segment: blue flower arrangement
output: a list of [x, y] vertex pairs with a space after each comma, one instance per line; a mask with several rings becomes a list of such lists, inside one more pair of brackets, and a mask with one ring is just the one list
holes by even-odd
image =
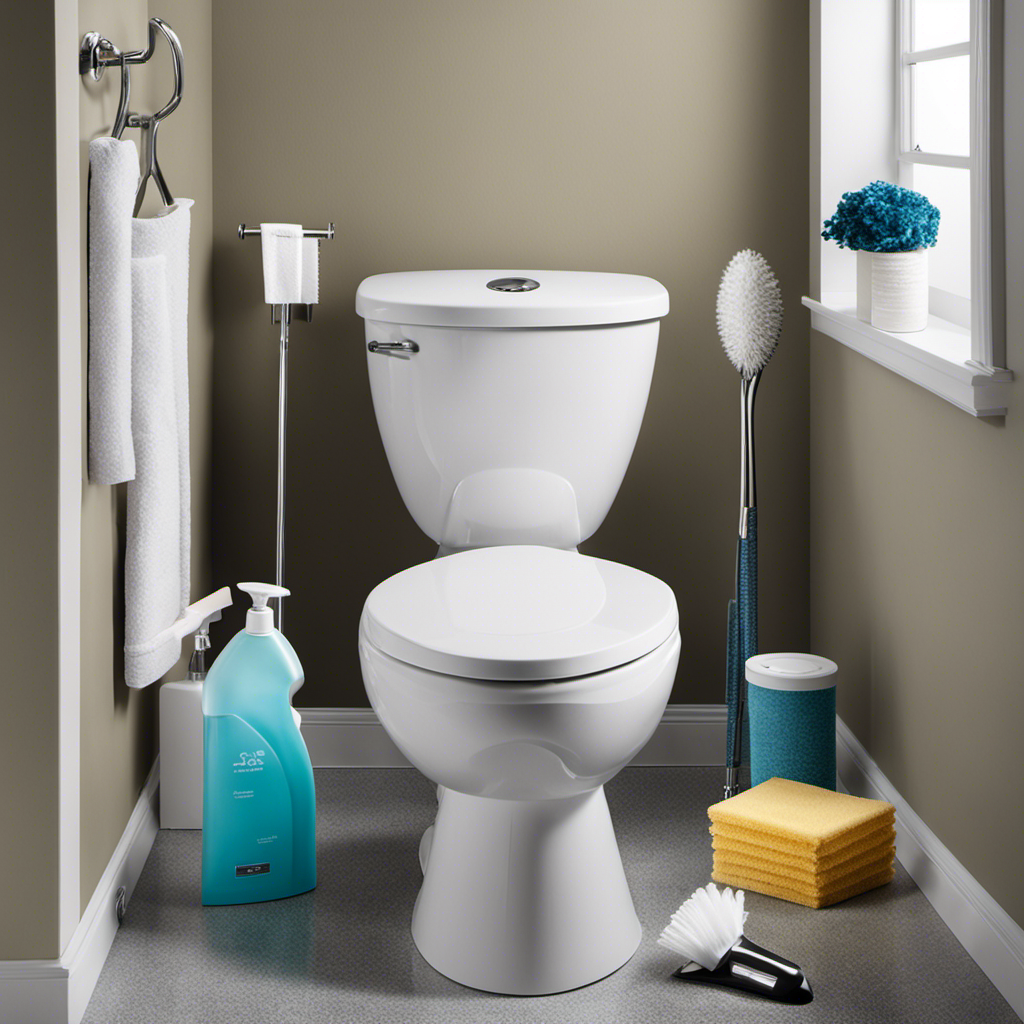
[[885, 181], [875, 181], [858, 191], [844, 193], [833, 216], [825, 221], [822, 238], [836, 241], [841, 248], [889, 253], [910, 251], [936, 245], [940, 215], [940, 211], [922, 194]]

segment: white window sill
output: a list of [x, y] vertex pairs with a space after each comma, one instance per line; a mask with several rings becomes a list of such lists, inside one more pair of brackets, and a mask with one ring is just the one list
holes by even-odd
[[1005, 415], [1013, 376], [1010, 370], [985, 366], [971, 360], [970, 330], [933, 316], [929, 316], [929, 325], [924, 331], [907, 334], [895, 334], [878, 329], [856, 317], [856, 296], [852, 293], [823, 294], [821, 302], [804, 296], [802, 303], [810, 309], [812, 327], [923, 387], [977, 417]]

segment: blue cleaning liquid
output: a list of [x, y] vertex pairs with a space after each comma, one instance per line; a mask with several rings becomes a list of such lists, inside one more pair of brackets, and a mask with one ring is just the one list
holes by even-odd
[[241, 631], [228, 644], [208, 672], [203, 691], [204, 735], [204, 789], [202, 867], [202, 904], [207, 905], [251, 903], [296, 895], [316, 887], [315, 822], [315, 795], [312, 766], [289, 701], [290, 688], [304, 676], [293, 647], [277, 629], [260, 634]]

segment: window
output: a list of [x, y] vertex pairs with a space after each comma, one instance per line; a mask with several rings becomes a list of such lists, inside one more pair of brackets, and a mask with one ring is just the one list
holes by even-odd
[[1012, 374], [1002, 368], [1005, 357], [1002, 329], [1001, 179], [992, 161], [993, 143], [1001, 144], [1001, 124], [994, 125], [992, 39], [991, 0], [818, 0], [812, 6], [817, 24], [812, 24], [812, 66], [819, 68], [812, 141], [820, 156], [818, 187], [819, 223], [831, 214], [842, 193], [881, 178], [923, 192], [941, 212], [938, 245], [929, 251], [929, 328], [915, 334], [889, 334], [856, 318], [856, 255], [827, 242], [820, 244], [817, 266], [821, 298], [804, 300], [812, 311], [811, 325], [977, 415], [1003, 415]]
[[900, 65], [898, 69], [897, 183], [925, 194], [942, 211], [938, 243], [929, 255], [930, 311], [943, 319], [970, 329], [971, 263], [971, 33], [970, 0], [899, 0]]

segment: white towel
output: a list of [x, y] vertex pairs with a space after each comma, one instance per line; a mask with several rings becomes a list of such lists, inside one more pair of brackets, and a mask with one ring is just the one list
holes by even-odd
[[132, 302], [131, 289], [132, 215], [140, 167], [134, 142], [105, 137], [90, 141], [88, 285], [89, 326], [88, 394], [88, 469], [90, 481], [101, 484], [119, 483], [134, 478], [135, 466], [131, 427]]
[[318, 303], [318, 286], [319, 240], [315, 238], [304, 238], [302, 226], [297, 224], [265, 223], [261, 225], [261, 235], [265, 290], [265, 302], [269, 304]]
[[172, 639], [154, 642], [156, 635], [176, 621], [190, 602], [190, 503], [187, 329], [190, 215], [191, 200], [181, 198], [156, 217], [132, 220], [132, 426], [137, 474], [128, 489], [125, 571], [125, 673], [128, 686], [145, 686], [162, 676], [180, 657], [181, 641]]

